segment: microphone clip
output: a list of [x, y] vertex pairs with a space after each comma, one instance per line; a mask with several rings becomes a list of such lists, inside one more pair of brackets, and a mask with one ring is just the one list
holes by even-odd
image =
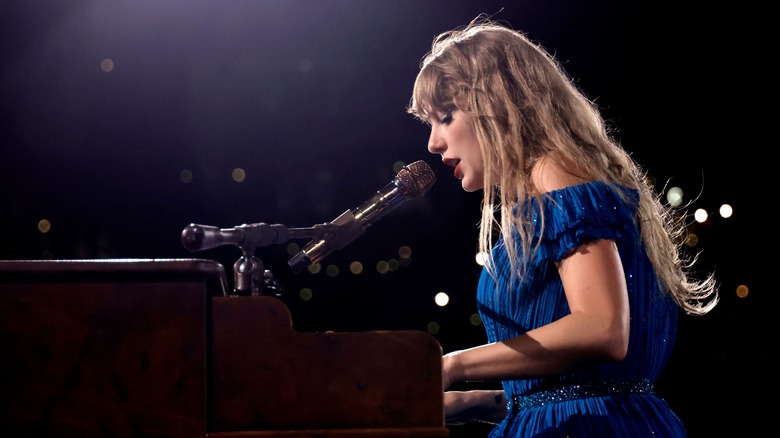
[[365, 233], [365, 229], [356, 218], [352, 210], [347, 210], [331, 222], [317, 225], [313, 227], [324, 232], [319, 236], [315, 237], [307, 246], [287, 262], [295, 274], [299, 273], [314, 263], [318, 262], [330, 253], [343, 248], [349, 244], [359, 236]]

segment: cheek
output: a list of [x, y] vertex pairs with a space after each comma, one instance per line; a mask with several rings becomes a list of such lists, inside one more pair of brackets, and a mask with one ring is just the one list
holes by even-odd
[[483, 155], [478, 142], [475, 136], [472, 136], [467, 144], [468, 144], [468, 154], [473, 166], [478, 167], [480, 171], [483, 167]]

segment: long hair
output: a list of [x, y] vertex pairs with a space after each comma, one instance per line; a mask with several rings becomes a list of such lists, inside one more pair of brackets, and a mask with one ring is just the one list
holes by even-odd
[[[457, 109], [471, 114], [484, 163], [484, 178], [478, 248], [481, 253], [490, 254], [495, 231], [501, 234], [512, 265], [512, 275], [522, 277], [534, 250], [530, 212], [523, 208], [524, 201], [533, 197], [540, 201], [543, 194], [536, 190], [531, 180], [531, 169], [540, 158], [547, 156], [560, 161], [583, 178], [631, 187], [639, 191], [638, 221], [644, 246], [665, 291], [689, 314], [705, 314], [719, 301], [713, 274], [698, 281], [688, 274], [699, 254], [686, 257], [681, 247], [686, 225], [671, 207], [664, 205], [650, 183], [646, 173], [613, 138], [597, 107], [574, 83], [554, 57], [524, 34], [480, 16], [467, 26], [442, 33], [434, 38], [431, 51], [423, 58], [407, 111], [426, 123], [434, 113]], [[519, 235], [519, 249], [512, 237], [513, 231]]]

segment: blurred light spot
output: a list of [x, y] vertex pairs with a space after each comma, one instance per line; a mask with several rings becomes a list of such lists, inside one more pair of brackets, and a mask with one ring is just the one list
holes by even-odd
[[700, 208], [695, 211], [694, 216], [695, 220], [700, 223], [704, 223], [708, 218], [708, 214], [706, 210]]
[[677, 187], [673, 187], [668, 190], [666, 197], [668, 202], [672, 206], [678, 206], [682, 203], [683, 197], [683, 192], [681, 188]]
[[481, 266], [484, 266], [488, 258], [488, 254], [485, 252], [480, 252], [476, 254], [475, 259], [477, 264]]
[[304, 288], [300, 290], [299, 295], [300, 299], [304, 301], [309, 301], [311, 300], [313, 296], [313, 291], [309, 288]]
[[742, 298], [744, 298], [748, 296], [749, 292], [749, 288], [745, 285], [739, 285], [736, 289], [736, 293], [737, 297]]
[[286, 250], [288, 254], [288, 255], [293, 256], [300, 252], [301, 249], [299, 244], [296, 242], [291, 242], [286, 246]]
[[180, 181], [183, 183], [187, 184], [192, 182], [194, 177], [192, 172], [189, 170], [184, 169], [180, 173]]
[[327, 266], [326, 271], [326, 275], [330, 277], [335, 277], [339, 275], [339, 268], [335, 265], [332, 264]]
[[114, 62], [110, 58], [106, 58], [101, 61], [100, 66], [101, 70], [107, 73], [111, 72], [114, 68]]
[[406, 259], [411, 257], [412, 249], [408, 246], [401, 246], [398, 251], [399, 257], [402, 259]]
[[302, 72], [307, 72], [311, 70], [313, 65], [312, 61], [311, 60], [307, 58], [303, 58], [298, 61], [298, 70]]
[[724, 218], [728, 218], [732, 216], [733, 212], [733, 211], [732, 207], [728, 204], [722, 204], [719, 210], [720, 215]]
[[691, 233], [686, 237], [685, 244], [690, 247], [693, 247], [697, 245], [699, 241], [699, 239], [698, 235], [694, 233]]
[[364, 268], [363, 267], [362, 263], [358, 261], [352, 261], [349, 266], [350, 272], [356, 275], [358, 275], [362, 273]]
[[396, 174], [402, 170], [402, 168], [406, 166], [406, 163], [402, 161], [396, 161], [393, 165], [393, 169]]
[[401, 267], [406, 267], [410, 266], [411, 262], [411, 258], [402, 258], [399, 262]]
[[386, 262], [388, 262], [388, 267], [391, 272], [394, 272], [398, 270], [400, 266], [400, 264], [397, 259], [390, 259]]
[[311, 265], [307, 268], [308, 271], [313, 274], [317, 274], [320, 272], [321, 272], [322, 267], [320, 263], [319, 262]]
[[434, 322], [429, 322], [426, 327], [427, 331], [431, 334], [436, 334], [440, 331], [440, 327], [438, 323]]
[[474, 326], [480, 326], [482, 323], [480, 315], [477, 313], [473, 313], [475, 314], [470, 315], [469, 320], [470, 324]]
[[246, 175], [245, 171], [241, 168], [234, 168], [232, 172], [232, 179], [236, 182], [242, 182], [246, 179]]
[[51, 229], [51, 223], [46, 219], [42, 219], [38, 222], [37, 227], [39, 232], [44, 234], [49, 232]]
[[384, 261], [378, 261], [376, 265], [376, 271], [381, 274], [385, 274], [389, 272], [389, 266], [388, 262]]
[[440, 292], [435, 295], [434, 300], [437, 305], [441, 307], [442, 307], [446, 306], [449, 302], [449, 297], [447, 293], [443, 292]]

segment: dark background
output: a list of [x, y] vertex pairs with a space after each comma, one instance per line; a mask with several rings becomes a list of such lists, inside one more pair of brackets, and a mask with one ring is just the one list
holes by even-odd
[[[271, 223], [303, 228], [328, 221], [365, 201], [395, 176], [399, 165], [425, 159], [439, 179], [425, 196], [405, 203], [353, 243], [322, 261], [340, 273], [292, 273], [286, 262], [307, 241], [258, 248], [255, 254], [281, 283], [298, 331], [425, 330], [435, 335], [446, 352], [484, 342], [482, 327], [471, 323], [479, 267], [474, 260], [481, 193], [464, 193], [450, 171], [425, 149], [429, 129], [404, 112], [419, 65], [435, 34], [467, 23], [482, 12], [525, 32], [554, 53], [582, 89], [597, 102], [622, 143], [657, 181], [657, 188], [680, 186], [690, 207], [707, 209], [711, 219], [690, 229], [698, 238], [699, 270], [715, 272], [721, 285], [721, 304], [705, 317], [683, 316], [673, 358], [656, 387], [687, 425], [691, 436], [764, 429], [769, 423], [757, 398], [774, 396], [775, 382], [760, 379], [770, 370], [769, 288], [754, 260], [762, 234], [751, 194], [762, 175], [753, 165], [762, 155], [750, 151], [763, 143], [754, 122], [760, 118], [746, 53], [754, 11], [732, 4], [728, 10], [700, 9], [693, 6], [604, 1], [286, 0], [171, 0], [0, 0], [0, 230], [0, 259], [205, 258], [223, 263], [232, 286], [232, 266], [241, 251], [229, 245], [194, 253], [183, 248], [179, 238], [185, 225], [196, 223], [227, 228], [246, 223]], [[401, 245], [412, 248], [411, 263], [384, 275], [375, 271], [376, 262], [397, 260]], [[487, 430], [483, 424], [451, 428], [452, 436], [483, 436]], [[451, 304], [442, 308], [432, 301], [438, 291], [448, 292]], [[734, 207], [734, 216], [725, 220], [716, 213], [723, 202]], [[349, 273], [348, 264], [357, 259], [366, 267], [360, 276]], [[230, 178], [235, 167], [246, 171], [243, 183]], [[726, 28], [741, 25], [737, 43]], [[750, 288], [744, 299], [735, 294], [739, 284]], [[37, 224], [45, 218], [52, 226], [43, 234]], [[100, 68], [106, 58], [114, 63], [110, 72]], [[182, 182], [182, 171], [191, 172], [192, 181]]]

